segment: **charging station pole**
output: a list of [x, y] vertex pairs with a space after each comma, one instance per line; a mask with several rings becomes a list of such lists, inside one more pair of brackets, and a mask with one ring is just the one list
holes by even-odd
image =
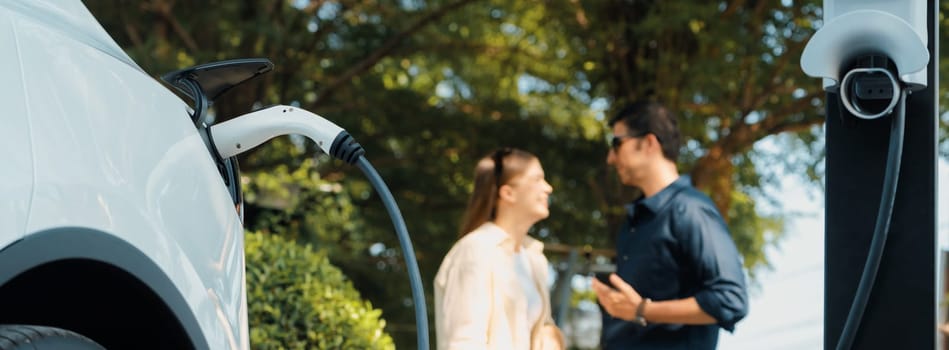
[[[930, 56], [926, 89], [911, 93], [906, 99], [905, 130], [902, 164], [889, 232], [877, 276], [852, 349], [934, 349], [937, 343], [936, 224], [937, 176], [938, 52], [938, 1], [927, 0], [928, 47]], [[838, 94], [828, 93], [826, 97], [826, 119], [825, 262], [824, 349], [834, 349], [838, 342], [852, 304], [868, 254], [881, 197], [892, 115], [871, 120], [856, 118], [841, 107]]]

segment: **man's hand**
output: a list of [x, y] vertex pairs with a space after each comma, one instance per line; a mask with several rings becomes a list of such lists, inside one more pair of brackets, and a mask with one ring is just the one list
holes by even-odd
[[636, 316], [636, 310], [643, 299], [639, 293], [631, 286], [614, 273], [610, 275], [610, 281], [617, 289], [612, 288], [593, 278], [593, 289], [597, 296], [598, 301], [611, 316], [628, 321], [633, 321]]

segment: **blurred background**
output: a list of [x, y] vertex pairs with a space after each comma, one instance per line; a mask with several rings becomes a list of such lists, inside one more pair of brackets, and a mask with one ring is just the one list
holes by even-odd
[[[655, 99], [677, 110], [684, 140], [679, 170], [709, 195], [725, 216], [752, 283], [752, 314], [738, 326], [736, 335], [723, 335], [720, 348], [762, 348], [749, 338], [797, 327], [817, 341], [792, 348], [820, 347], [821, 291], [823, 258], [822, 200], [824, 95], [817, 79], [805, 77], [798, 65], [807, 38], [821, 25], [821, 2], [797, 0], [737, 0], [698, 2], [687, 0], [271, 0], [144, 1], [86, 0], [85, 4], [133, 59], [152, 77], [192, 65], [237, 58], [264, 57], [275, 63], [275, 71], [237, 88], [216, 101], [211, 112], [217, 123], [270, 104], [290, 104], [315, 112], [347, 129], [363, 146], [398, 201], [414, 243], [429, 303], [432, 280], [442, 258], [456, 239], [476, 160], [500, 146], [520, 147], [538, 155], [554, 188], [550, 218], [533, 226], [532, 235], [545, 242], [555, 278], [551, 282], [558, 319], [575, 348], [595, 348], [599, 335], [599, 312], [588, 289], [590, 271], [610, 268], [610, 255], [623, 204], [639, 196], [637, 190], [622, 187], [607, 164], [606, 121], [625, 104], [639, 99]], [[409, 283], [396, 236], [380, 200], [357, 169], [318, 153], [316, 146], [303, 138], [283, 137], [240, 156], [246, 203], [246, 229], [312, 248], [340, 272], [379, 319], [378, 327], [390, 338], [379, 347], [415, 348], [417, 339]], [[271, 291], [255, 288], [257, 274], [248, 273], [251, 330], [269, 329], [261, 324], [291, 314], [293, 306], [268, 299]], [[809, 310], [799, 319], [772, 326], [760, 324], [797, 310]], [[280, 346], [265, 341], [270, 331], [252, 331], [252, 347]], [[775, 278], [786, 266], [808, 279]], [[299, 326], [305, 340], [309, 325], [285, 324], [284, 332]], [[945, 38], [946, 19], [940, 16], [940, 37]], [[262, 264], [256, 257], [249, 252], [247, 265]], [[945, 131], [949, 118], [941, 113], [940, 128]], [[943, 141], [939, 149], [944, 157], [949, 146]]]

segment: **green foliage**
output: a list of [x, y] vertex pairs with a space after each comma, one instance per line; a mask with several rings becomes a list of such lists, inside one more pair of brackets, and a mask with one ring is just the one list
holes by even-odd
[[574, 308], [578, 306], [581, 301], [587, 301], [596, 303], [597, 301], [596, 293], [591, 289], [587, 289], [589, 290], [578, 291], [571, 294], [570, 307]]
[[246, 218], [248, 229], [277, 234], [311, 243], [328, 252], [332, 257], [352, 251], [364, 252], [371, 241], [363, 235], [365, 226], [350, 195], [340, 182], [325, 180], [316, 169], [314, 158], [301, 157], [296, 168], [283, 164], [276, 165], [267, 171], [256, 171], [242, 173], [243, 188], [245, 196]]
[[384, 331], [385, 321], [380, 318], [381, 310], [373, 309], [371, 303], [363, 300], [344, 275], [328, 261], [324, 253], [314, 251], [308, 246], [302, 246], [276, 235], [260, 233], [245, 234], [246, 250], [248, 308], [252, 347], [256, 349], [395, 349], [391, 337]]

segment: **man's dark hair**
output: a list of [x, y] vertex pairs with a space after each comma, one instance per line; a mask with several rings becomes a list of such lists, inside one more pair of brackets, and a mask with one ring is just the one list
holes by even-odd
[[659, 141], [665, 158], [676, 163], [680, 149], [680, 136], [676, 116], [667, 108], [657, 102], [651, 101], [638, 101], [621, 109], [609, 122], [610, 127], [614, 126], [617, 122], [622, 121], [628, 129], [630, 134], [649, 133], [654, 134]]

